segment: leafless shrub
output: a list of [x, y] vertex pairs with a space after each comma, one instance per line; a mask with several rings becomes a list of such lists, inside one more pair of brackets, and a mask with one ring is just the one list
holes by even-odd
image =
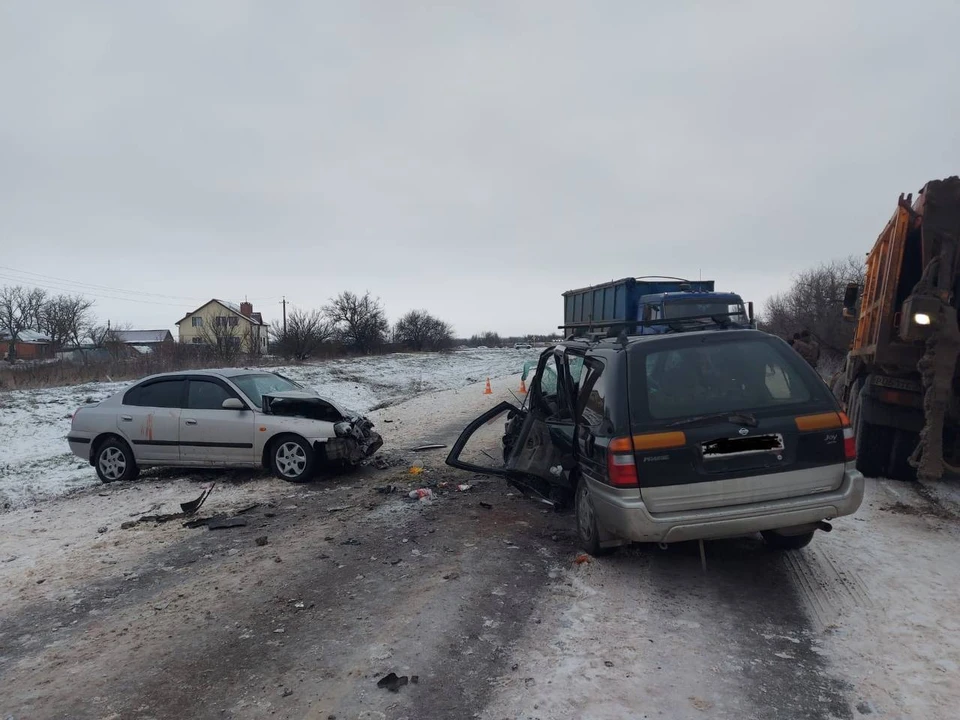
[[25, 330], [37, 328], [42, 317], [43, 307], [46, 297], [45, 291], [37, 288], [26, 288], [22, 286], [5, 286], [0, 289], [0, 327], [9, 337], [8, 343], [7, 356], [12, 362], [16, 356], [16, 340], [19, 334]]
[[49, 337], [55, 349], [60, 349], [69, 344], [80, 345], [85, 334], [93, 322], [91, 312], [94, 303], [80, 295], [69, 295], [61, 294], [48, 299], [43, 303], [41, 322], [37, 329]]
[[453, 337], [452, 327], [447, 323], [431, 315], [425, 310], [412, 310], [397, 321], [394, 331], [394, 342], [414, 351], [435, 350], [440, 350], [449, 346]]
[[842, 319], [843, 296], [848, 282], [863, 283], [865, 269], [864, 259], [859, 256], [852, 256], [845, 259], [825, 263], [797, 274], [788, 290], [769, 299], [760, 320], [762, 329], [786, 339], [805, 329], [809, 330], [819, 343], [823, 354], [837, 358], [847, 353], [856, 326]]
[[337, 337], [344, 346], [359, 353], [368, 354], [381, 348], [385, 341], [390, 326], [380, 300], [371, 297], [369, 291], [362, 297], [345, 290], [323, 309], [324, 314], [336, 327]]
[[274, 351], [286, 358], [301, 361], [317, 356], [325, 344], [329, 342], [334, 336], [336, 328], [334, 322], [326, 318], [322, 312], [317, 310], [306, 311], [294, 308], [288, 315], [285, 328], [281, 327], [272, 329]]

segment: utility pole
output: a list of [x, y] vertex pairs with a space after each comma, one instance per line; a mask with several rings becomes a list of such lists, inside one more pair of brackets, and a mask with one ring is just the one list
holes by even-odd
[[283, 331], [285, 337], [287, 333], [286, 309], [287, 302], [284, 295], [281, 304], [283, 308]]

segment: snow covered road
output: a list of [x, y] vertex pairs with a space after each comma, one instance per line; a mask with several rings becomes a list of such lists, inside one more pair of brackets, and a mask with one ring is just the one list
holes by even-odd
[[[544, 510], [501, 483], [444, 467], [442, 453], [402, 453], [419, 442], [451, 443], [465, 423], [515, 390], [521, 358], [502, 356], [502, 365], [480, 356], [432, 363], [410, 356], [285, 370], [348, 405], [371, 410], [385, 436], [388, 465], [294, 487], [261, 473], [150, 472], [131, 484], [99, 486], [85, 465], [71, 495], [51, 498], [50, 485], [31, 486], [28, 471], [42, 475], [45, 464], [3, 456], [23, 504], [0, 514], [0, 717], [37, 718], [163, 717], [437, 719], [481, 717], [487, 720], [663, 719], [760, 720], [953, 719], [960, 704], [960, 517], [955, 480], [931, 487], [869, 479], [863, 508], [796, 553], [770, 552], [757, 537], [706, 542], [707, 572], [703, 574], [696, 545], [634, 546], [578, 565], [573, 517]], [[66, 431], [64, 416], [89, 392], [111, 392], [105, 385], [17, 394], [13, 401], [21, 423], [1, 430], [10, 447], [34, 447], [63, 478], [76, 466], [46, 449]], [[218, 484], [203, 512], [232, 513], [247, 507], [247, 526], [213, 532], [172, 523], [120, 527], [145, 514], [172, 512], [215, 479]], [[396, 694], [377, 688], [375, 682], [389, 671], [420, 678]], [[404, 492], [425, 483], [438, 494], [430, 505], [408, 502]], [[503, 374], [490, 397], [474, 382]], [[396, 484], [402, 492], [382, 494], [375, 489]], [[425, 466], [422, 475], [408, 472], [414, 461]]]
[[[511, 664], [523, 667], [522, 676], [506, 672], [484, 718], [588, 718], [599, 720], [626, 718], [697, 718], [771, 720], [871, 717], [949, 720], [956, 717], [960, 696], [960, 560], [956, 551], [960, 518], [952, 508], [928, 501], [915, 485], [870, 480], [863, 508], [855, 517], [837, 520], [832, 534], [819, 533], [809, 548], [793, 553], [770, 552], [758, 537], [707, 542], [708, 571], [704, 575], [694, 542], [661, 551], [654, 546], [634, 546], [611, 557], [558, 569], [533, 614], [553, 621], [530, 626], [511, 656]], [[523, 685], [526, 677], [536, 678], [534, 686]]]

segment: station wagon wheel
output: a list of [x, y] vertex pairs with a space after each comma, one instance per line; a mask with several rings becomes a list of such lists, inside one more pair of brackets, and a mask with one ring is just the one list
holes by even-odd
[[575, 508], [578, 536], [581, 548], [589, 554], [595, 556], [609, 555], [614, 549], [610, 548], [601, 548], [600, 543], [596, 515], [586, 480], [581, 478], [578, 484], [575, 499]]
[[278, 477], [286, 481], [299, 483], [308, 481], [311, 477], [313, 464], [314, 454], [312, 449], [306, 441], [292, 436], [287, 436], [276, 441], [271, 454], [273, 470]]
[[140, 473], [132, 452], [127, 444], [121, 440], [113, 438], [106, 441], [98, 447], [94, 463], [99, 478], [105, 483], [132, 480]]

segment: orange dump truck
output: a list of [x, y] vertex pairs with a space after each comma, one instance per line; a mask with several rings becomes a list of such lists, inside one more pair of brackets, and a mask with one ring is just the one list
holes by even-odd
[[960, 380], [957, 375], [957, 359], [960, 348], [957, 308], [960, 295], [960, 177], [927, 182], [916, 198], [901, 195], [897, 208], [868, 255], [864, 285], [848, 285], [844, 300], [844, 317], [859, 323], [843, 371], [834, 381], [834, 392], [846, 407], [856, 435], [859, 468], [865, 475], [907, 479], [937, 479], [945, 472], [960, 473]]

